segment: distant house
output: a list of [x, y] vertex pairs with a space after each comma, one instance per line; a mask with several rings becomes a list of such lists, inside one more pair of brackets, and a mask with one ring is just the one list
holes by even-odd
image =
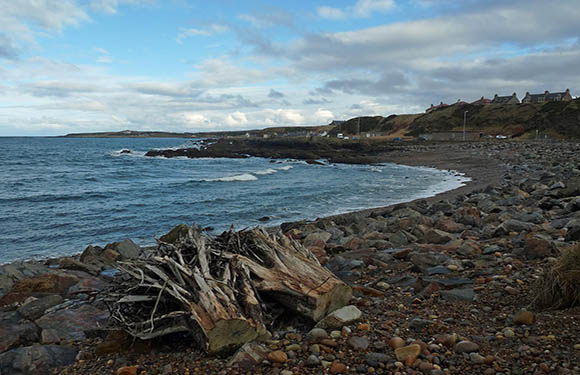
[[448, 107], [449, 105], [442, 102], [440, 102], [440, 104], [436, 106], [435, 107], [432, 103], [430, 107], [425, 110], [426, 113], [429, 113], [433, 111], [441, 108]]
[[525, 96], [522, 100], [522, 103], [542, 103], [550, 101], [571, 101], [572, 97], [568, 88], [565, 92], [561, 92], [551, 93], [547, 90], [542, 94], [531, 94], [527, 91]]
[[496, 93], [491, 103], [492, 104], [519, 104], [520, 102], [518, 98], [517, 97], [516, 93], [514, 93], [510, 96], [498, 96]]
[[487, 98], [485, 98], [482, 96], [481, 98], [471, 103], [473, 105], [487, 105], [492, 103], [492, 100]]

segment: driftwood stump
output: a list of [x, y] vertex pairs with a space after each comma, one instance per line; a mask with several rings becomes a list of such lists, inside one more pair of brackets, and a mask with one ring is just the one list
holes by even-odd
[[189, 331], [208, 353], [217, 353], [237, 347], [266, 333], [268, 310], [264, 300], [275, 301], [287, 309], [301, 314], [315, 321], [320, 320], [330, 312], [347, 304], [351, 296], [351, 289], [321, 265], [312, 254], [298, 243], [280, 234], [271, 236], [261, 228], [237, 232], [230, 230], [215, 238], [209, 237], [198, 228], [181, 226], [181, 230], [172, 237], [173, 243], [160, 241], [156, 252], [147, 258], [122, 263], [121, 270], [132, 277], [133, 282], [125, 291], [125, 296], [119, 299], [115, 305], [112, 316], [131, 334], [142, 339], [149, 339], [167, 334]]

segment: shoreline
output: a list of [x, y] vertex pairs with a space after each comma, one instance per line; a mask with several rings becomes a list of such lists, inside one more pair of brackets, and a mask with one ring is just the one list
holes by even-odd
[[[67, 355], [45, 364], [51, 372], [57, 366], [61, 374], [112, 373], [128, 368], [154, 375], [188, 373], [192, 368], [196, 374], [297, 374], [337, 373], [332, 368], [346, 368], [348, 373], [401, 374], [450, 374], [480, 373], [488, 375], [527, 374], [543, 375], [551, 373], [572, 374], [580, 372], [577, 360], [580, 356], [580, 306], [559, 310], [546, 310], [534, 305], [537, 280], [563, 250], [580, 243], [580, 143], [484, 142], [402, 145], [373, 158], [380, 161], [453, 170], [472, 178], [465, 186], [429, 197], [398, 204], [281, 225], [282, 233], [304, 245], [325, 266], [354, 290], [350, 303], [362, 311], [361, 322], [346, 323], [340, 330], [323, 332], [325, 340], [313, 343], [308, 337], [313, 324], [300, 322], [295, 316], [272, 325], [270, 341], [253, 343], [265, 354], [251, 361], [249, 370], [221, 358], [207, 356], [186, 341], [134, 342], [130, 336], [115, 336], [104, 328], [108, 310], [105, 298], [115, 279], [96, 276], [105, 264], [114, 267], [117, 261], [139, 257], [144, 250], [126, 241], [106, 247], [86, 249], [80, 257], [64, 258], [45, 275], [46, 269], [16, 269], [24, 275], [23, 283], [0, 298], [5, 336], [12, 342], [0, 350], [0, 368], [9, 372], [19, 355], [27, 358], [38, 350], [62, 350]], [[411, 362], [399, 359], [394, 342], [420, 349]], [[33, 317], [15, 319], [45, 298], [53, 298], [49, 307]], [[267, 353], [283, 350], [286, 359], [279, 363], [269, 361]], [[36, 337], [24, 335], [33, 321]], [[55, 285], [46, 282], [54, 279], [61, 280]]]

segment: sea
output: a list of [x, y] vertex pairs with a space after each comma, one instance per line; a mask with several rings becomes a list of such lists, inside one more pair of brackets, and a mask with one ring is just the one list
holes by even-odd
[[178, 224], [197, 224], [218, 234], [232, 226], [237, 230], [260, 225], [271, 226], [290, 221], [316, 218], [368, 208], [383, 206], [430, 196], [462, 186], [468, 179], [456, 172], [391, 164], [369, 165], [354, 165], [340, 164], [312, 165], [296, 160], [205, 158], [198, 159], [145, 157], [147, 150], [199, 146], [199, 140], [164, 138], [78, 138], [0, 137], [0, 264], [18, 260], [41, 259], [80, 253], [89, 245], [101, 245], [129, 238], [141, 245], [153, 245], [156, 239]]

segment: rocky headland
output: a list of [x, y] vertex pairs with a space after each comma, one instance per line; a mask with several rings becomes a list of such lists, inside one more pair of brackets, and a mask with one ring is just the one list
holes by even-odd
[[[143, 249], [128, 240], [101, 248], [89, 246], [81, 255], [42, 262], [21, 262], [0, 266], [0, 374], [89, 374], [355, 374], [580, 374], [580, 301], [561, 297], [556, 287], [546, 295], [542, 281], [555, 266], [564, 273], [561, 258], [580, 242], [580, 144], [572, 142], [479, 142], [475, 143], [447, 143], [385, 144], [381, 147], [355, 150], [342, 146], [287, 149], [272, 146], [272, 150], [236, 147], [236, 154], [243, 155], [307, 159], [327, 159], [333, 162], [393, 162], [458, 170], [473, 179], [465, 187], [427, 199], [309, 221], [286, 223], [279, 228], [286, 236], [297, 240], [354, 291], [350, 304], [315, 326], [315, 322], [281, 315], [265, 340], [244, 345], [238, 352], [225, 358], [205, 356], [185, 335], [144, 342], [109, 327], [111, 297], [120, 276], [114, 271], [122, 261], [143, 257], [153, 249]], [[566, 276], [573, 287], [580, 288], [580, 275], [573, 268]]]

